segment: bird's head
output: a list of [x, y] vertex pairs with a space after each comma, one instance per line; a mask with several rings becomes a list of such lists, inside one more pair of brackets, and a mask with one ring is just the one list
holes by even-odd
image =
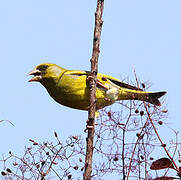
[[35, 67], [28, 75], [33, 75], [33, 76], [29, 81], [29, 82], [33, 82], [33, 81], [42, 83], [43, 84], [47, 82], [56, 82], [62, 73], [63, 72], [66, 70], [60, 67], [55, 64], [48, 63], [44, 63], [42, 64], [41, 64]]

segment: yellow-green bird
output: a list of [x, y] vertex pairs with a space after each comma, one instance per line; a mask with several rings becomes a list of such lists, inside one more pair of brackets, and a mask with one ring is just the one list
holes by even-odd
[[[55, 64], [49, 63], [44, 63], [39, 65], [28, 74], [34, 76], [28, 82], [36, 81], [41, 83], [47, 90], [50, 96], [57, 102], [63, 105], [73, 108], [83, 110], [88, 110], [89, 106], [89, 98], [90, 92], [88, 78], [91, 72], [87, 71], [75, 70], [68, 70], [61, 67]], [[158, 99], [166, 93], [165, 91], [159, 92], [146, 92], [141, 89], [122, 82], [119, 80], [110, 76], [98, 73], [97, 75], [96, 96], [96, 106], [97, 110], [103, 108], [112, 104], [116, 101], [123, 100], [139, 100], [148, 102], [155, 105], [160, 105], [160, 101]]]

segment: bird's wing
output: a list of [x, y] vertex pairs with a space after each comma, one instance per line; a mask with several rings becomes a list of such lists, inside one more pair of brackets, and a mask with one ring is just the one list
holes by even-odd
[[143, 91], [143, 90], [137, 87], [130, 85], [126, 83], [120, 82], [122, 81], [115, 80], [111, 78], [108, 78], [110, 81], [120, 87], [132, 90], [136, 90]]
[[106, 85], [108, 83], [110, 84], [111, 83], [116, 85], [122, 88], [124, 88], [132, 90], [136, 90], [143, 91], [143, 90], [137, 87], [130, 85], [126, 83], [122, 82], [119, 80], [110, 76], [102, 74], [99, 74], [98, 77], [99, 81], [103, 84]]
[[[107, 90], [106, 84], [112, 82], [110, 83], [112, 83], [122, 88], [124, 88], [132, 90], [136, 90], [143, 91], [143, 90], [139, 88], [128, 84], [120, 81], [115, 78], [112, 77], [107, 75], [102, 74], [98, 74], [96, 84], [97, 82], [97, 87], [100, 88], [105, 89], [103, 90]], [[70, 70], [65, 74], [67, 75], [76, 76], [74, 77], [79, 76], [87, 76], [91, 73], [88, 71], [74, 70]], [[109, 80], [110, 82], [108, 82]]]

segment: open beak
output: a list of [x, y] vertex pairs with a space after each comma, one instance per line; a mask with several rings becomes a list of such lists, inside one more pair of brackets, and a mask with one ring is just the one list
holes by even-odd
[[27, 82], [31, 82], [35, 81], [39, 82], [42, 78], [41, 71], [37, 69], [32, 70], [29, 74], [28, 72], [28, 75], [33, 75], [33, 77]]

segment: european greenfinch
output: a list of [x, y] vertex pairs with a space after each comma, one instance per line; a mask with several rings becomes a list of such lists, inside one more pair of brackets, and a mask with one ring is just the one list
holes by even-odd
[[[83, 110], [88, 110], [89, 106], [89, 99], [90, 93], [89, 82], [88, 78], [90, 74], [90, 71], [72, 70], [68, 70], [61, 67], [55, 64], [48, 63], [44, 63], [35, 67], [29, 74], [34, 76], [28, 81], [30, 82], [34, 81], [39, 82], [45, 87], [51, 97], [57, 102], [63, 105], [73, 108]], [[148, 102], [155, 105], [160, 105], [160, 101], [158, 99], [166, 93], [165, 91], [159, 92], [146, 92], [141, 89], [128, 84], [124, 83], [117, 79], [110, 76], [98, 73], [96, 83], [96, 109], [98, 110], [105, 107], [110, 105], [117, 101], [122, 100], [138, 100]]]

